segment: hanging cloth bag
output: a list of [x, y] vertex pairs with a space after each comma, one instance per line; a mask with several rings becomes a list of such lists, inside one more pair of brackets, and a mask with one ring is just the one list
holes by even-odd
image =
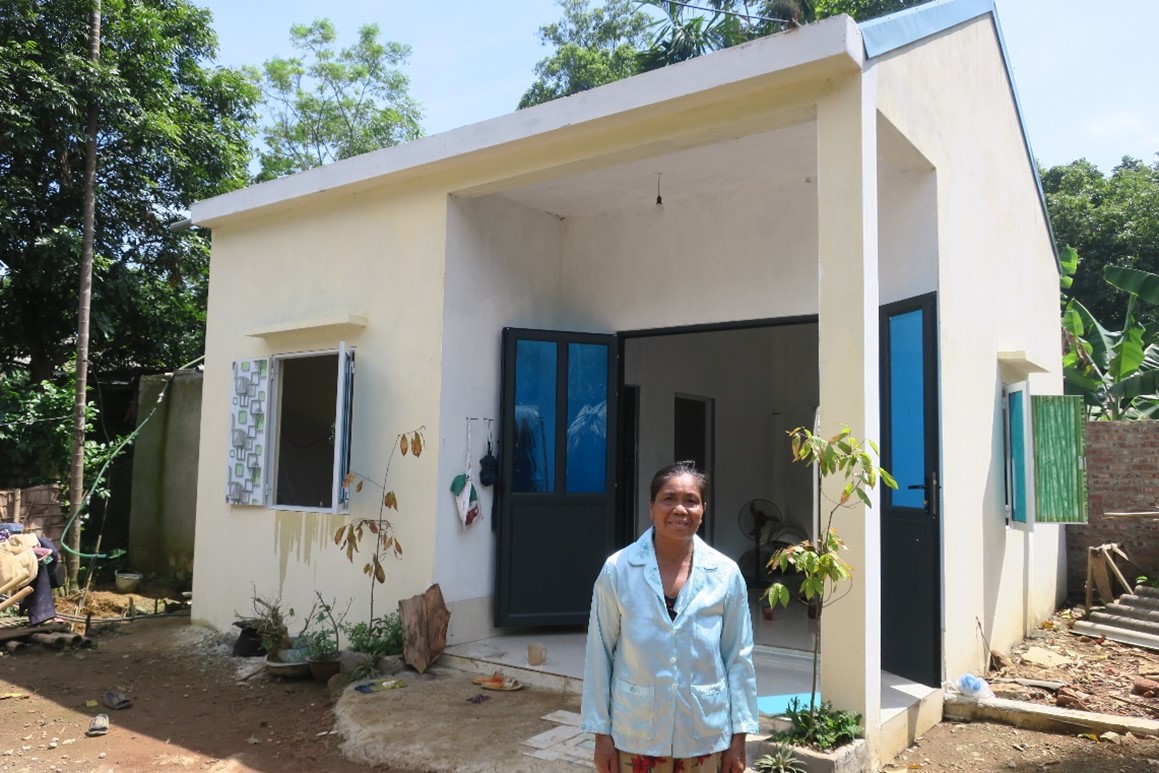
[[480, 517], [480, 511], [477, 492], [472, 479], [472, 470], [470, 430], [470, 419], [467, 423], [467, 450], [466, 469], [464, 473], [457, 476], [453, 479], [450, 489], [455, 498], [457, 512], [464, 528], [471, 526]]

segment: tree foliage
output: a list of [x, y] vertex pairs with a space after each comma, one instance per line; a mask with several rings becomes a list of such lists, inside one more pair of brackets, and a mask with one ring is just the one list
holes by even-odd
[[[1159, 162], [1149, 166], [1129, 155], [1107, 176], [1085, 158], [1042, 171], [1041, 175], [1057, 246], [1061, 254], [1069, 244], [1082, 256], [1069, 293], [1107, 327], [1124, 329], [1126, 308], [1121, 292], [1104, 280], [1104, 269], [1109, 266], [1132, 268], [1154, 274], [1159, 272]], [[1143, 305], [1138, 311], [1140, 321], [1146, 325], [1159, 321], [1159, 307]]]
[[696, 9], [666, 0], [608, 0], [594, 8], [591, 0], [557, 0], [565, 13], [560, 22], [539, 28], [543, 43], [555, 46], [555, 53], [535, 65], [536, 80], [520, 101], [519, 108], [546, 102], [636, 74], [682, 61], [840, 13], [848, 13], [859, 21], [911, 7], [928, 0], [702, 0]]
[[411, 52], [410, 46], [391, 41], [381, 42], [379, 25], [369, 24], [360, 27], [356, 44], [336, 50], [337, 33], [333, 24], [325, 18], [308, 25], [296, 24], [290, 30], [292, 45], [302, 53], [302, 57], [271, 59], [264, 64], [261, 76], [266, 114], [261, 136], [267, 147], [258, 154], [261, 167], [257, 180], [272, 179], [421, 137], [421, 106], [408, 94], [409, 79], [398, 67], [405, 63]]
[[0, 6], [0, 249], [0, 367], [26, 366], [31, 385], [47, 379], [73, 355], [81, 238], [86, 113], [93, 99], [100, 105], [90, 360], [93, 371], [166, 367], [191, 359], [203, 349], [208, 238], [195, 232], [174, 233], [166, 226], [182, 217], [191, 203], [244, 185], [258, 89], [241, 73], [205, 65], [217, 54], [210, 13], [184, 0], [103, 0], [102, 47], [99, 64], [89, 61], [89, 0], [9, 0]]
[[647, 16], [639, 10], [636, 0], [609, 0], [603, 6], [592, 8], [590, 0], [557, 0], [564, 13], [560, 21], [539, 27], [539, 34], [543, 45], [555, 46], [555, 53], [541, 60], [535, 67], [536, 80], [524, 94], [518, 105], [520, 109], [574, 94], [633, 75], [638, 69], [638, 51], [646, 41]]
[[[1104, 280], [1121, 296], [1126, 295], [1121, 330], [1107, 329], [1078, 298], [1067, 298], [1065, 292], [1062, 322], [1064, 379], [1067, 393], [1083, 396], [1089, 417], [1105, 419], [1130, 419], [1159, 418], [1159, 324], [1143, 322], [1142, 311], [1159, 309], [1159, 274], [1118, 266], [1104, 266]], [[1068, 277], [1082, 264], [1075, 249], [1068, 247], [1063, 250], [1064, 288]]]
[[653, 32], [648, 45], [640, 54], [640, 70], [651, 70], [745, 42], [796, 26], [844, 13], [862, 21], [922, 4], [929, 0], [752, 0], [704, 0], [701, 10], [665, 0], [642, 0], [661, 12], [652, 25]]

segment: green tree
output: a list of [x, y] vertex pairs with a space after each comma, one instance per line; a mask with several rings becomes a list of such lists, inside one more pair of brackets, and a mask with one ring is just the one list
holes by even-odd
[[560, 21], [539, 27], [542, 44], [554, 46], [555, 52], [535, 65], [536, 80], [521, 98], [517, 108], [521, 109], [580, 92], [633, 75], [637, 72], [637, 53], [646, 40], [647, 16], [639, 10], [636, 0], [609, 0], [602, 7], [591, 8], [591, 0], [557, 0], [564, 13]]
[[791, 26], [807, 23], [844, 13], [862, 21], [922, 4], [929, 0], [753, 0], [703, 0], [704, 11], [665, 0], [641, 0], [659, 9], [662, 15], [653, 23], [653, 33], [647, 48], [641, 52], [640, 70], [651, 70], [781, 31]]
[[268, 148], [259, 152], [260, 168], [257, 180], [268, 180], [421, 137], [421, 107], [408, 94], [409, 80], [398, 67], [406, 62], [411, 47], [397, 42], [380, 42], [378, 24], [362, 25], [355, 45], [336, 51], [336, 31], [332, 22], [323, 18], [308, 25], [297, 24], [291, 27], [291, 44], [306, 57], [274, 58], [263, 64], [262, 77], [266, 115], [261, 137]]
[[[1041, 171], [1048, 210], [1060, 255], [1069, 244], [1083, 257], [1074, 276], [1069, 295], [1077, 300], [1097, 319], [1111, 328], [1124, 329], [1126, 309], [1120, 291], [1104, 280], [1104, 269], [1109, 266], [1132, 268], [1151, 273], [1159, 273], [1159, 162], [1150, 166], [1128, 155], [1107, 176], [1085, 158]], [[1144, 306], [1139, 309], [1139, 320], [1145, 325], [1154, 325], [1159, 318], [1159, 307]]]
[[203, 348], [208, 240], [196, 231], [172, 232], [167, 224], [182, 218], [191, 202], [244, 186], [258, 89], [237, 71], [207, 66], [217, 53], [210, 13], [184, 0], [104, 0], [101, 62], [88, 60], [90, 0], [10, 0], [0, 5], [0, 263], [0, 368], [23, 367], [32, 386], [50, 378], [74, 353], [81, 234], [86, 115], [93, 99], [99, 104], [93, 292], [90, 361], [93, 371], [168, 367], [196, 356]]

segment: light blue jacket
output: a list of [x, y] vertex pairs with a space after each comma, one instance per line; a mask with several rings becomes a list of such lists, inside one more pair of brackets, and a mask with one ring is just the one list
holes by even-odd
[[759, 729], [752, 635], [746, 584], [736, 563], [695, 537], [691, 574], [677, 596], [675, 621], [668, 616], [650, 527], [636, 542], [608, 558], [595, 583], [587, 639], [582, 702], [582, 729], [588, 732], [610, 734], [618, 750], [637, 754], [686, 758], [726, 750], [734, 733], [757, 733]]

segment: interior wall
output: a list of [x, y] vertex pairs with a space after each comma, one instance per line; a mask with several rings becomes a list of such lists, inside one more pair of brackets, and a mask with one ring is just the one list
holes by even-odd
[[817, 370], [817, 324], [805, 324], [627, 339], [625, 346], [625, 383], [639, 387], [638, 448], [639, 472], [635, 535], [649, 528], [648, 495], [652, 474], [673, 461], [673, 401], [677, 394], [711, 398], [715, 407], [713, 512], [705, 519], [712, 524], [710, 542], [735, 560], [754, 545], [740, 530], [737, 515], [744, 503], [761, 497], [778, 504], [786, 521], [810, 534], [812, 501], [809, 468], [792, 464], [785, 432], [799, 425], [811, 426], [818, 397]]
[[563, 221], [561, 297], [565, 325], [580, 330], [608, 332], [813, 314], [817, 313], [817, 227], [815, 186], [804, 179], [777, 179], [758, 187], [708, 191], [704, 195], [655, 203], [655, 178], [650, 192], [643, 186], [640, 207]]
[[463, 471], [467, 454], [467, 417], [491, 418], [494, 439], [498, 440], [501, 351], [501, 332], [504, 327], [551, 328], [559, 327], [561, 221], [554, 216], [495, 197], [468, 199], [448, 197], [448, 207], [442, 383], [440, 406], [441, 443], [445, 450], [439, 461], [439, 495], [435, 512], [436, 534], [435, 577], [452, 612], [449, 642], [458, 643], [487, 635], [492, 625], [491, 599], [494, 589], [495, 538], [492, 489], [478, 484], [478, 459], [485, 453], [488, 423], [471, 422], [471, 454], [483, 518], [464, 529], [448, 487], [451, 480]]

